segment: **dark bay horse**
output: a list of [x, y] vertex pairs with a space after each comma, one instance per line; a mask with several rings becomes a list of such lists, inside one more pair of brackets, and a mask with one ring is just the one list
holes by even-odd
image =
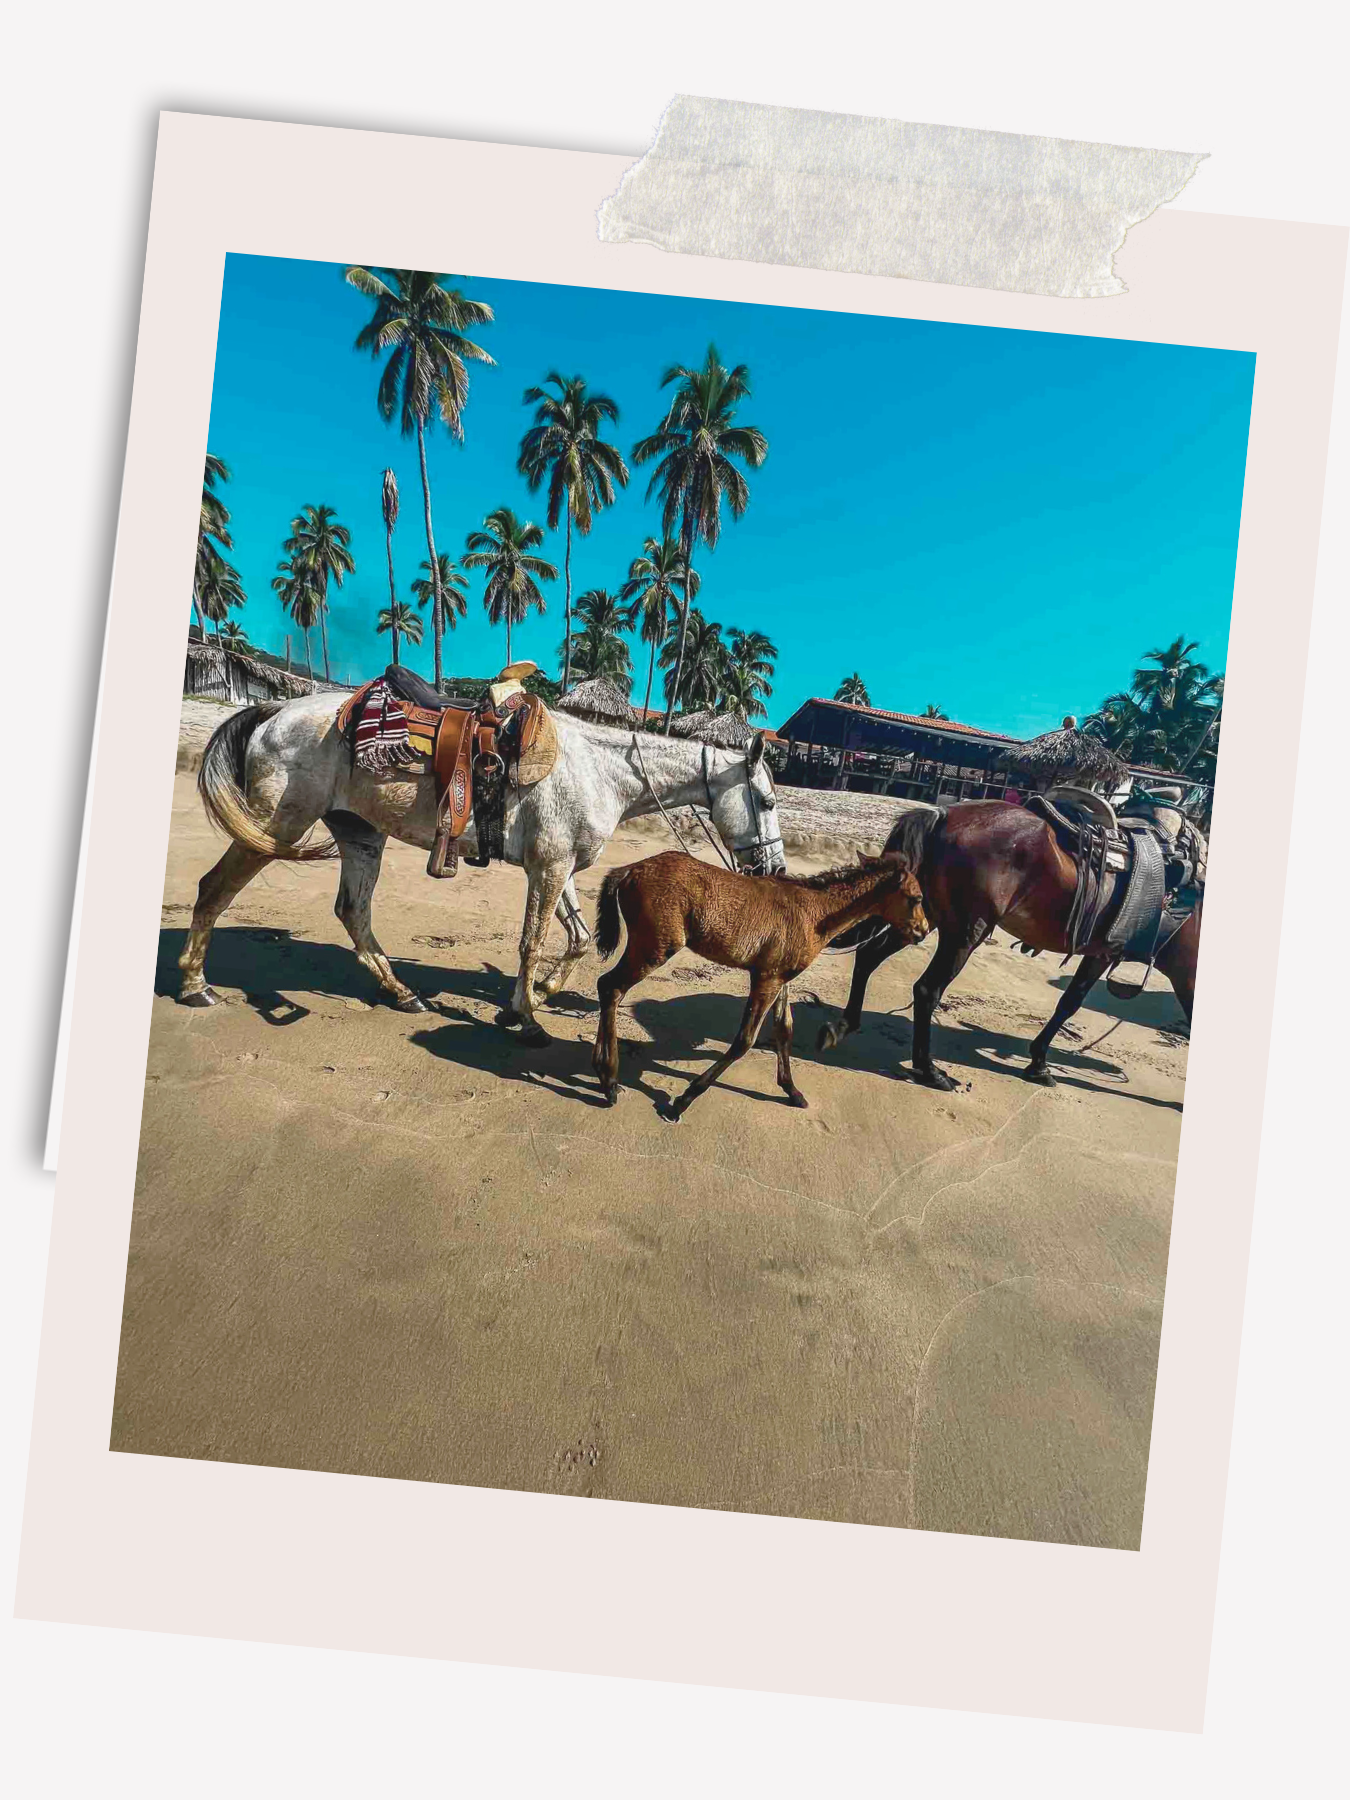
[[[936, 953], [915, 985], [912, 1062], [903, 1077], [947, 1092], [956, 1085], [931, 1059], [932, 1012], [973, 951], [999, 926], [1031, 949], [1068, 953], [1067, 927], [1077, 884], [1075, 865], [1043, 818], [1003, 800], [959, 803], [942, 812], [907, 812], [890, 832], [885, 848], [906, 858], [918, 873], [926, 914], [939, 933]], [[1101, 942], [1113, 910], [1109, 893], [1098, 928], [1048, 1023], [1033, 1042], [1025, 1078], [1053, 1087], [1047, 1059], [1054, 1036], [1082, 1005], [1092, 987], [1118, 960]], [[820, 1029], [818, 1048], [831, 1048], [859, 1027], [867, 984], [876, 968], [902, 946], [902, 938], [888, 929], [860, 941], [847, 1006], [843, 1018]], [[1199, 905], [1158, 956], [1156, 966], [1169, 980], [1189, 1022], [1191, 1018], [1202, 909]], [[1122, 879], [1108, 872], [1108, 883]]]
[[665, 1117], [677, 1120], [690, 1104], [754, 1045], [763, 1021], [772, 1009], [779, 1084], [791, 1106], [807, 1105], [791, 1074], [792, 1013], [786, 984], [808, 967], [832, 939], [864, 920], [881, 920], [897, 946], [918, 941], [928, 930], [917, 880], [904, 857], [891, 853], [807, 877], [776, 873], [755, 877], [706, 863], [681, 852], [664, 852], [611, 872], [602, 885], [597, 914], [596, 946], [603, 959], [617, 951], [623, 922], [628, 928], [623, 958], [597, 982], [602, 1012], [592, 1060], [608, 1105], [617, 1102], [619, 1087], [618, 1003], [631, 988], [686, 946], [709, 961], [750, 972], [750, 993], [741, 1025], [727, 1052], [694, 1079], [667, 1109]]

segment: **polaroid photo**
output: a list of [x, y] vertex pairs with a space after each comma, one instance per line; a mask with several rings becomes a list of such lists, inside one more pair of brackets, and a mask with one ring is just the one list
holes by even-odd
[[[172, 115], [162, 122], [95, 766], [19, 1608], [30, 1616], [1185, 1729], [1201, 1724], [1274, 973], [1347, 234], [1328, 228], [1161, 213], [1128, 239], [1121, 298], [1076, 302], [682, 256], [598, 242], [593, 220], [624, 159]], [[1243, 831], [1260, 815], [1264, 882], [1253, 895]]]

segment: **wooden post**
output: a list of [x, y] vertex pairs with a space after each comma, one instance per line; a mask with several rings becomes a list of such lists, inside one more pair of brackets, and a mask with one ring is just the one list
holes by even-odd
[[286, 634], [285, 639], [285, 669], [288, 674], [291, 669], [291, 638], [290, 634]]

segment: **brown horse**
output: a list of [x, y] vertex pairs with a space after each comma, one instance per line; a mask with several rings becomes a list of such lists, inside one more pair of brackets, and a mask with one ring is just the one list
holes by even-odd
[[[1020, 806], [996, 801], [959, 803], [943, 812], [906, 813], [887, 838], [886, 851], [903, 855], [918, 873], [925, 910], [939, 933], [936, 953], [915, 985], [912, 1062], [903, 1077], [948, 1092], [956, 1085], [931, 1059], [932, 1012], [973, 951], [999, 926], [1031, 949], [1067, 954], [1069, 918], [1077, 883], [1075, 865], [1044, 820]], [[1046, 1060], [1055, 1034], [1079, 1010], [1091, 988], [1119, 959], [1103, 942], [1114, 890], [1107, 894], [1098, 928], [1053, 1015], [1033, 1042], [1025, 1078], [1049, 1086], [1055, 1085]], [[874, 970], [907, 941], [884, 930], [862, 941], [857, 951], [848, 1003], [843, 1018], [820, 1029], [818, 1048], [831, 1048], [859, 1027], [867, 984]], [[1202, 909], [1198, 907], [1157, 956], [1156, 967], [1169, 979], [1189, 1023], [1191, 1018]], [[1108, 872], [1108, 884], [1120, 878]]]
[[832, 939], [867, 918], [881, 918], [897, 946], [918, 941], [928, 930], [919, 889], [907, 860], [892, 853], [813, 876], [748, 876], [708, 864], [680, 852], [663, 852], [608, 874], [598, 904], [596, 946], [603, 959], [618, 949], [621, 915], [628, 928], [627, 944], [621, 961], [599, 978], [601, 1018], [592, 1062], [609, 1105], [619, 1098], [619, 1053], [616, 1018], [619, 1001], [635, 985], [686, 946], [712, 962], [751, 972], [750, 997], [731, 1047], [673, 1101], [665, 1115], [674, 1120], [754, 1044], [767, 1013], [774, 1007], [778, 1083], [793, 1106], [807, 1105], [791, 1074], [792, 1012], [786, 984], [808, 967]]

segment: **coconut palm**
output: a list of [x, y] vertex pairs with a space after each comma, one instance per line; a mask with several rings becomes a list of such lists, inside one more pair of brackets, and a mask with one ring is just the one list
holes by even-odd
[[230, 620], [219, 626], [216, 633], [217, 640], [224, 646], [237, 652], [247, 652], [251, 646], [244, 630], [237, 622]]
[[1147, 709], [1132, 694], [1122, 691], [1107, 697], [1095, 713], [1084, 719], [1083, 730], [1087, 735], [1095, 736], [1110, 749], [1125, 758], [1132, 756], [1142, 757], [1153, 748], [1156, 731]]
[[855, 706], [870, 707], [871, 703], [867, 688], [860, 673], [854, 672], [842, 681], [834, 696], [836, 701]]
[[283, 607], [301, 631], [304, 639], [307, 675], [312, 683], [314, 678], [309, 633], [321, 617], [321, 606], [311, 571], [291, 559], [279, 562], [271, 584]]
[[350, 530], [338, 522], [334, 508], [325, 505], [305, 505], [291, 523], [292, 536], [282, 546], [295, 563], [309, 570], [318, 600], [325, 681], [331, 681], [327, 632], [328, 589], [331, 578], [341, 587], [345, 574], [355, 571], [355, 564], [350, 552]]
[[221, 459], [208, 452], [205, 461], [192, 600], [199, 630], [205, 639], [205, 620], [201, 609], [199, 595], [202, 584], [210, 568], [212, 557], [219, 557], [220, 550], [234, 548], [228, 529], [230, 515], [216, 489], [217, 483], [230, 480], [229, 470]]
[[667, 672], [664, 686], [668, 702], [667, 721], [672, 717], [677, 700], [685, 712], [715, 708], [722, 689], [727, 649], [722, 639], [720, 623], [706, 620], [697, 608], [690, 607], [680, 626], [673, 627], [659, 660]]
[[[449, 275], [402, 269], [346, 268], [346, 280], [375, 303], [373, 317], [356, 337], [355, 346], [377, 358], [388, 353], [377, 392], [377, 407], [386, 424], [398, 416], [402, 433], [417, 438], [429, 566], [434, 582], [439, 567], [435, 545], [425, 443], [427, 429], [437, 416], [455, 438], [461, 439], [469, 382], [466, 361], [493, 362], [489, 354], [465, 335], [468, 330], [492, 321], [492, 307], [445, 286]], [[433, 612], [435, 686], [442, 686], [442, 630], [446, 613], [440, 604]]]
[[763, 632], [731, 627], [728, 633], [724, 704], [734, 707], [746, 720], [767, 714], [763, 702], [770, 697], [778, 650]]
[[632, 671], [630, 651], [621, 634], [628, 624], [628, 610], [619, 598], [602, 589], [595, 589], [579, 596], [575, 612], [582, 622], [582, 630], [572, 633], [570, 639], [558, 648], [565, 667], [575, 669], [580, 680], [603, 676], [613, 680], [627, 693], [631, 687]]
[[537, 582], [557, 580], [557, 567], [532, 553], [544, 543], [544, 530], [535, 523], [519, 520], [511, 509], [502, 507], [485, 517], [482, 529], [469, 533], [463, 568], [486, 571], [484, 602], [491, 624], [506, 623], [506, 665], [512, 662], [511, 641], [512, 626], [522, 624], [532, 605], [542, 614], [547, 608]]
[[[641, 640], [649, 646], [649, 663], [644, 700], [644, 715], [649, 711], [656, 653], [668, 636], [673, 611], [679, 604], [677, 593], [683, 593], [686, 583], [685, 567], [678, 542], [668, 535], [661, 540], [651, 537], [645, 540], [643, 553], [632, 561], [620, 598], [628, 604], [625, 629], [639, 628]], [[690, 570], [687, 575], [689, 600], [696, 598], [700, 583], [698, 572]]]
[[[768, 452], [768, 442], [757, 428], [733, 424], [737, 404], [750, 396], [749, 371], [744, 363], [729, 370], [722, 365], [712, 344], [701, 368], [674, 366], [663, 374], [661, 385], [678, 384], [666, 416], [658, 430], [633, 447], [634, 463], [657, 462], [646, 496], [660, 491], [664, 534], [669, 535], [677, 528], [684, 567], [690, 569], [694, 544], [699, 538], [712, 550], [720, 537], [722, 500], [726, 499], [734, 519], [742, 517], [751, 493], [737, 462], [760, 469]], [[675, 656], [665, 724], [668, 730], [676, 699], [685, 695], [682, 670], [691, 606], [687, 591], [680, 599], [679, 647]]]
[[936, 720], [948, 720], [949, 716], [944, 710], [930, 702], [925, 707], [920, 717]]
[[565, 518], [565, 631], [562, 693], [569, 691], [572, 627], [571, 553], [573, 524], [582, 535], [589, 534], [596, 511], [614, 502], [616, 487], [626, 486], [630, 475], [617, 448], [600, 437], [603, 424], [618, 421], [618, 405], [607, 395], [590, 393], [582, 376], [567, 378], [552, 370], [541, 385], [527, 389], [523, 403], [536, 405], [535, 420], [521, 441], [517, 467], [534, 493], [548, 480], [547, 525], [552, 530]]
[[400, 637], [406, 638], [409, 643], [416, 646], [421, 644], [423, 637], [423, 623], [417, 612], [406, 602], [394, 600], [390, 606], [381, 608], [377, 616], [377, 634], [390, 633], [392, 640], [392, 661], [396, 667], [399, 663], [399, 649]]
[[[399, 513], [400, 495], [396, 477], [392, 468], [387, 468], [383, 471], [381, 494], [382, 515], [386, 531], [387, 567], [390, 603], [390, 608], [395, 609], [398, 604], [396, 593], [392, 547], [393, 534]], [[397, 661], [397, 634], [394, 639], [395, 661]]]
[[212, 547], [208, 546], [204, 567], [197, 575], [197, 604], [202, 618], [216, 625], [219, 638], [219, 626], [226, 620], [231, 609], [242, 608], [247, 601], [238, 572]]
[[[420, 609], [430, 605], [434, 637], [438, 631], [442, 644], [445, 631], [454, 629], [459, 619], [467, 615], [466, 593], [469, 585], [459, 566], [447, 552], [437, 552], [435, 572], [426, 558], [418, 565], [421, 572], [411, 583], [411, 590]], [[436, 598], [439, 588], [439, 604]]]

